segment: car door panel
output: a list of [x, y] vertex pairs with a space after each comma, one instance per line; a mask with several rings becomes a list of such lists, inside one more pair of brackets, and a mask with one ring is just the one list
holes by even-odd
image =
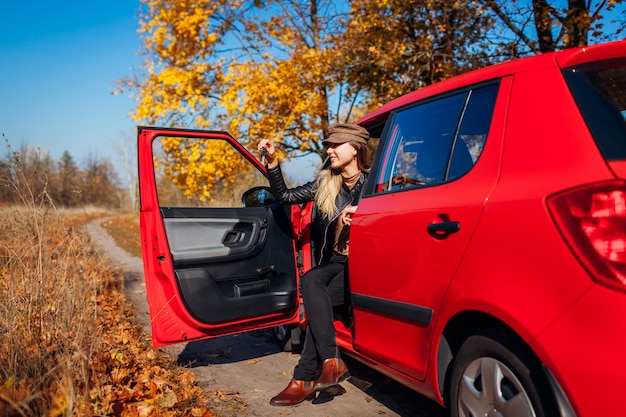
[[[208, 153], [214, 141], [219, 141], [221, 148], [226, 142], [231, 148], [228, 155], [232, 162], [235, 154], [251, 165], [245, 171], [258, 171], [257, 180], [250, 184], [250, 190], [268, 186], [264, 168], [233, 138], [222, 132], [151, 128], [140, 127], [138, 135], [139, 146], [140, 196], [140, 223], [147, 294], [150, 309], [153, 344], [157, 346], [218, 336], [296, 322], [298, 318], [299, 299], [290, 208], [272, 204], [260, 207], [245, 207], [237, 206], [221, 207], [218, 200], [204, 206], [164, 206], [156, 189], [167, 179], [155, 167], [165, 164], [152, 144], [162, 138], [184, 138], [186, 146], [196, 140], [207, 141], [204, 145]], [[242, 181], [245, 176], [241, 171], [235, 180]], [[232, 194], [232, 187], [224, 186], [225, 193]]]
[[[425, 380], [433, 332], [432, 322], [436, 319], [439, 306], [461, 260], [493, 187], [499, 165], [500, 149], [496, 146], [484, 149], [475, 138], [502, 135], [502, 125], [490, 121], [502, 118], [511, 81], [504, 78], [499, 83], [478, 87], [460, 101], [453, 96], [431, 106], [449, 110], [433, 116], [426, 103], [423, 116], [419, 106], [407, 108], [407, 115], [390, 121], [389, 136], [382, 155], [405, 152], [408, 156], [394, 166], [392, 156], [386, 156], [379, 166], [377, 182], [369, 185], [371, 192], [361, 200], [351, 228], [350, 285], [353, 301], [356, 351], [416, 380]], [[441, 151], [443, 140], [451, 144], [451, 150], [438, 155], [423, 152], [425, 144], [435, 139]], [[448, 169], [440, 169], [434, 174], [424, 174], [419, 161], [427, 155], [426, 163], [431, 165], [439, 158], [444, 168], [449, 157]], [[423, 183], [396, 185], [393, 180], [398, 167]], [[494, 116], [486, 115], [482, 123], [468, 118], [477, 112], [495, 107]], [[464, 151], [471, 154], [470, 165], [461, 155]], [[429, 182], [429, 178], [443, 178], [442, 181]], [[460, 104], [462, 111], [455, 110]], [[418, 174], [410, 173], [415, 168]]]
[[[277, 207], [275, 211], [265, 208], [235, 209], [162, 209], [164, 222], [176, 275], [182, 298], [190, 313], [200, 322], [210, 324], [220, 324], [231, 320], [265, 315], [290, 309], [295, 305], [296, 290], [292, 263], [280, 262], [293, 256], [290, 250], [291, 237], [282, 228], [269, 226], [274, 223], [284, 223], [288, 221], [283, 209]], [[240, 216], [234, 217], [237, 212]]]
[[[452, 277], [482, 210], [486, 190], [490, 190], [489, 183], [482, 189], [467, 189], [466, 181], [460, 180], [456, 183], [429, 188], [412, 190], [400, 193], [363, 198], [359, 206], [359, 215], [354, 218], [351, 233], [350, 285], [353, 296], [354, 319], [356, 328], [355, 345], [357, 351], [418, 380], [423, 380], [426, 374], [429, 343], [432, 333], [431, 321]], [[438, 222], [443, 214], [460, 223], [460, 231], [443, 239], [431, 236], [427, 227]], [[440, 199], [442, 195], [449, 196], [447, 201]], [[441, 192], [443, 187], [449, 188], [449, 192]]]

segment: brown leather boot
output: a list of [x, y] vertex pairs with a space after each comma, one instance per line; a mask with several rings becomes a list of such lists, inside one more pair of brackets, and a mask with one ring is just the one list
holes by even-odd
[[349, 372], [347, 367], [341, 359], [337, 358], [329, 358], [323, 362], [321, 374], [315, 383], [314, 389], [317, 391], [322, 390], [335, 385], [349, 377]]
[[270, 404], [276, 406], [291, 406], [296, 405], [308, 398], [314, 398], [314, 381], [304, 381], [293, 378], [292, 379], [287, 387], [277, 395], [270, 400]]

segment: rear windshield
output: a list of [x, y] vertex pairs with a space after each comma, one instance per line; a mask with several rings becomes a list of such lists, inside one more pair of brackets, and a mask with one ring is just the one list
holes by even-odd
[[626, 58], [617, 60], [605, 61], [565, 69], [564, 74], [571, 91], [594, 138], [604, 156], [607, 161], [626, 160]]

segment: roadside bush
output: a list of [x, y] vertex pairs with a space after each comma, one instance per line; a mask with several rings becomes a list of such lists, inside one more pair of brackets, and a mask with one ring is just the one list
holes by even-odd
[[70, 221], [72, 217], [55, 212], [47, 204], [0, 208], [0, 234], [3, 238], [0, 247], [0, 336], [3, 341], [0, 347], [0, 415], [63, 415], [68, 410], [75, 410], [85, 414], [90, 407], [91, 365], [92, 358], [102, 342], [98, 325], [98, 306], [106, 286], [115, 285], [115, 279], [104, 263], [93, 255], [85, 238]]

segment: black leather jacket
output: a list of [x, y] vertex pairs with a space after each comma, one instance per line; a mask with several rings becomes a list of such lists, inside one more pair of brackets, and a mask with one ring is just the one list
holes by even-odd
[[[274, 199], [280, 204], [297, 204], [306, 203], [314, 200], [317, 189], [317, 185], [316, 181], [312, 181], [300, 186], [292, 188], [287, 188], [283, 176], [280, 165], [274, 168], [268, 168], [268, 177]], [[321, 255], [321, 261], [329, 259], [332, 249], [332, 244], [329, 244], [329, 240], [333, 238], [333, 234], [329, 233], [339, 215], [337, 215], [330, 219], [325, 216], [319, 216], [316, 206], [313, 215], [313, 221], [319, 224], [319, 236], [323, 238], [323, 245], [317, 256]], [[354, 187], [350, 189], [344, 184], [336, 198], [335, 204], [340, 214], [344, 209], [350, 205], [358, 205], [364, 184], [367, 177], [367, 173], [363, 172]]]

